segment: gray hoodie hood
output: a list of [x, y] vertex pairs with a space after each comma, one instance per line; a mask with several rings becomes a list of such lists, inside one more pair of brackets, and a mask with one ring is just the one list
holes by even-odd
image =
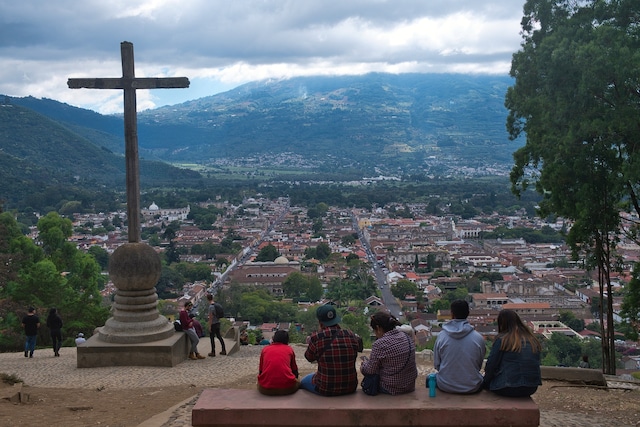
[[446, 323], [441, 328], [448, 333], [451, 338], [456, 339], [462, 339], [474, 330], [474, 327], [468, 323], [467, 319], [453, 319]]

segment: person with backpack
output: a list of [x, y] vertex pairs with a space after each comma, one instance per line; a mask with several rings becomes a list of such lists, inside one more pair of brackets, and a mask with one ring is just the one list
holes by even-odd
[[225, 343], [222, 337], [220, 327], [220, 319], [224, 317], [224, 313], [223, 308], [220, 304], [215, 302], [212, 294], [207, 294], [207, 300], [209, 301], [208, 316], [208, 323], [210, 335], [211, 351], [208, 355], [211, 357], [215, 357], [215, 338], [219, 339], [222, 349], [219, 355], [227, 355], [226, 350]]

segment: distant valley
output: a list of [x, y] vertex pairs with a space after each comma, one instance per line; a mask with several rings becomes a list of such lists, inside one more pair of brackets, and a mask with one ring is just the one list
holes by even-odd
[[[328, 77], [306, 77], [249, 83], [230, 91], [180, 104], [139, 113], [139, 139], [142, 156], [169, 162], [216, 164], [240, 161], [252, 165], [288, 162], [312, 169], [354, 168], [368, 174], [381, 167], [391, 170], [440, 172], [449, 162], [461, 167], [511, 163], [511, 153], [523, 143], [509, 140], [505, 129], [506, 113], [504, 95], [512, 80], [504, 76], [432, 74], [371, 74], [363, 76]], [[22, 98], [11, 101], [35, 110], [55, 120], [63, 122], [80, 135], [115, 152], [123, 152], [121, 117], [101, 115], [51, 101]]]
[[[505, 76], [435, 74], [369, 74], [363, 76], [307, 77], [249, 83], [227, 92], [175, 105], [138, 113], [138, 130], [141, 162], [141, 180], [149, 186], [190, 186], [221, 173], [262, 173], [269, 179], [278, 178], [279, 173], [295, 170], [297, 179], [301, 177], [343, 180], [382, 175], [404, 177], [411, 175], [443, 178], [455, 176], [507, 175], [512, 163], [512, 154], [524, 141], [510, 141], [505, 128], [506, 114], [503, 97], [512, 80]], [[124, 182], [124, 159], [123, 121], [121, 116], [106, 116], [48, 99], [5, 97], [0, 113], [0, 165], [4, 199], [25, 198], [27, 193], [49, 185], [90, 187], [93, 192], [100, 186], [121, 192]]]

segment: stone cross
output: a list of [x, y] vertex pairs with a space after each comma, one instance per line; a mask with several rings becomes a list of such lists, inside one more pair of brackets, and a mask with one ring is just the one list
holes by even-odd
[[128, 239], [130, 243], [140, 242], [140, 191], [137, 124], [136, 89], [177, 88], [188, 88], [190, 83], [187, 77], [161, 78], [135, 78], [133, 44], [125, 41], [121, 43], [122, 78], [68, 78], [68, 87], [72, 89], [84, 88], [97, 89], [124, 89], [124, 123], [125, 145], [127, 205], [128, 231]]

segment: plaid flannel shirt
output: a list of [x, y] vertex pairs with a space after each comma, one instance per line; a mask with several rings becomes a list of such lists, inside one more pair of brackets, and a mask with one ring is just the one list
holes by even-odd
[[313, 381], [319, 393], [326, 396], [333, 396], [354, 393], [358, 384], [357, 372], [355, 367], [355, 363], [360, 343], [355, 334], [349, 330], [343, 330], [337, 324], [313, 333], [310, 337], [309, 344], [304, 357], [310, 362], [318, 361], [318, 369]]

